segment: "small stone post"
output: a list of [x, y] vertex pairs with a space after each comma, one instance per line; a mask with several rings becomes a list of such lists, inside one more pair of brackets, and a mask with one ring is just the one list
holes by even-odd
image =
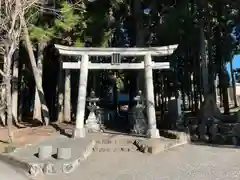
[[84, 122], [85, 111], [87, 88], [88, 72], [88, 68], [89, 58], [88, 54], [83, 54], [81, 58], [80, 76], [79, 80], [78, 99], [77, 106], [76, 125], [73, 136], [76, 138], [81, 138], [85, 137], [85, 133]]
[[71, 157], [71, 148], [58, 148], [57, 151], [57, 159], [66, 160], [70, 159]]
[[42, 146], [38, 148], [38, 158], [41, 160], [49, 159], [52, 155], [52, 146]]
[[152, 66], [152, 62], [151, 53], [150, 55], [149, 53], [144, 56], [144, 65], [145, 77], [146, 99], [146, 103], [148, 123], [148, 129], [147, 136], [150, 138], [160, 138], [159, 131], [157, 128], [156, 124], [156, 120], [154, 96], [153, 76]]

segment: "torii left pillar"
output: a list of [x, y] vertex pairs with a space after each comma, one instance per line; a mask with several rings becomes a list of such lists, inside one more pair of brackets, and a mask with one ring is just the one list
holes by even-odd
[[160, 138], [159, 130], [157, 129], [156, 120], [156, 116], [154, 96], [154, 90], [153, 79], [152, 60], [151, 54], [146, 54], [144, 57], [144, 65], [145, 77], [146, 103], [147, 106], [146, 107], [148, 123], [148, 127], [147, 136], [150, 138]]
[[83, 54], [81, 58], [80, 76], [79, 81], [78, 97], [77, 106], [76, 124], [75, 129], [73, 133], [73, 137], [76, 138], [81, 138], [85, 137], [86, 133], [86, 131], [84, 125], [85, 108], [86, 102], [87, 89], [88, 71], [89, 56], [87, 54]]

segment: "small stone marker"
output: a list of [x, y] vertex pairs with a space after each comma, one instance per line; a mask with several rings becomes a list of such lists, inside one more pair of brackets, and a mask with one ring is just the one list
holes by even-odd
[[42, 160], [48, 159], [51, 158], [52, 154], [52, 146], [42, 146], [38, 148], [38, 158]]
[[71, 148], [58, 148], [57, 151], [57, 159], [67, 160], [71, 158]]

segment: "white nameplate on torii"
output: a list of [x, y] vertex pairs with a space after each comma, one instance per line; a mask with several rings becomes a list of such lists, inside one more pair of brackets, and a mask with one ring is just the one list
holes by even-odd
[[[89, 62], [88, 69], [94, 70], [103, 69], [113, 69], [118, 70], [125, 69], [123, 70], [140, 69], [144, 69], [144, 62], [138, 63], [123, 63], [119, 64], [103, 63], [93, 63]], [[77, 62], [63, 62], [63, 69], [80, 69], [81, 65], [81, 62], [79, 61]], [[170, 67], [170, 63], [168, 62], [152, 62], [152, 69], [169, 69]]]

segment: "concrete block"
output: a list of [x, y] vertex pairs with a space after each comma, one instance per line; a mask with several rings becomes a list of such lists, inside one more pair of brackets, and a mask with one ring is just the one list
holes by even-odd
[[197, 134], [193, 134], [192, 136], [191, 134], [191, 141], [194, 141], [195, 142], [199, 140], [199, 136]]
[[82, 155], [83, 158], [85, 159], [92, 154], [93, 150], [94, 146], [95, 148], [96, 142], [97, 141], [92, 140], [88, 146], [86, 148]]
[[161, 152], [165, 150], [165, 145], [160, 143], [154, 143], [150, 145], [149, 144], [147, 148], [149, 153], [152, 154], [156, 154]]
[[55, 164], [50, 163], [46, 163], [45, 165], [44, 163], [43, 169], [43, 173], [48, 174], [46, 175], [55, 174], [56, 173], [56, 169], [54, 165]]
[[234, 146], [238, 146], [239, 145], [239, 141], [238, 137], [234, 136], [232, 138], [232, 143]]
[[70, 164], [72, 163], [68, 164], [63, 164], [62, 168], [62, 172], [67, 174], [72, 172], [75, 168], [74, 164]]
[[212, 136], [215, 136], [219, 131], [219, 129], [218, 124], [214, 124], [210, 127], [209, 131]]
[[64, 148], [60, 147], [62, 148], [57, 148], [57, 159], [63, 160], [67, 160], [71, 158], [71, 148]]
[[186, 142], [187, 143], [191, 141], [189, 133], [182, 132], [181, 131], [178, 135], [179, 142], [181, 143], [185, 143]]
[[240, 120], [240, 111], [237, 111], [236, 114], [236, 122], [238, 122], [239, 124]]
[[30, 166], [29, 173], [32, 177], [36, 177], [40, 175], [41, 173], [42, 175], [42, 169], [39, 164], [31, 164]]
[[38, 148], [38, 158], [42, 160], [48, 159], [51, 158], [52, 154], [52, 146], [42, 146]]

